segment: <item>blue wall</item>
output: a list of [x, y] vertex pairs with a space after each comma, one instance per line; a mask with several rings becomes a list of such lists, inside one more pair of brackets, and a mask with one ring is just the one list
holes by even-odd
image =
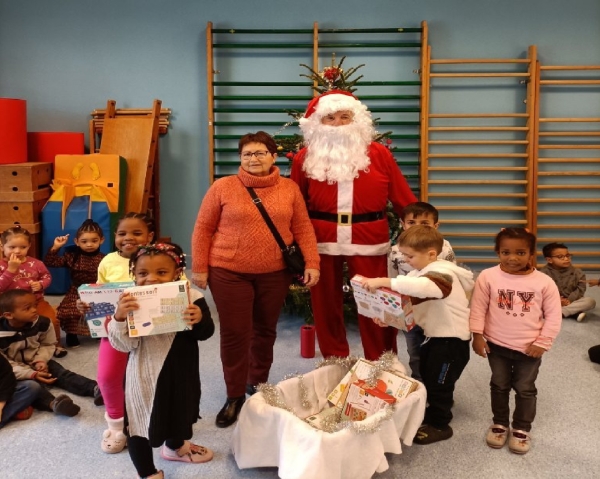
[[215, 28], [310, 28], [315, 20], [324, 28], [410, 27], [427, 20], [434, 58], [460, 58], [477, 57], [514, 58], [525, 55], [529, 45], [537, 44], [539, 60], [552, 64], [600, 64], [600, 4], [599, 0], [477, 0], [381, 1], [335, 0], [323, 1], [223, 0], [216, 1], [166, 0], [0, 0], [0, 96], [26, 99], [28, 103], [28, 131], [87, 131], [90, 111], [105, 106], [107, 98], [115, 99], [120, 108], [149, 108], [154, 98], [161, 98], [164, 107], [172, 109], [171, 130], [161, 141], [161, 179], [162, 233], [171, 236], [187, 249], [197, 210], [208, 184], [205, 28], [208, 21], [212, 21]]

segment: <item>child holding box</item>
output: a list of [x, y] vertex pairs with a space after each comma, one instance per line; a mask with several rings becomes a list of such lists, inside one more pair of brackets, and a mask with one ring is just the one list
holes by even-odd
[[[400, 222], [402, 229], [405, 231], [414, 226], [420, 225], [431, 227], [437, 229], [439, 226], [439, 217], [438, 210], [431, 204], [424, 202], [415, 202], [407, 205], [402, 211]], [[425, 339], [422, 327], [416, 326], [409, 331], [405, 333], [406, 344], [409, 357], [409, 365], [411, 369], [411, 376], [415, 379], [421, 381], [420, 368], [420, 348]], [[388, 258], [388, 274], [391, 278], [397, 275], [405, 275], [413, 269], [399, 248], [398, 244], [392, 246]], [[449, 242], [444, 238], [442, 249], [437, 258], [455, 263], [455, 256], [452, 248]]]
[[[420, 350], [420, 372], [427, 390], [428, 402], [424, 421], [413, 441], [418, 444], [429, 444], [450, 438], [454, 434], [449, 424], [452, 418], [451, 410], [455, 385], [469, 359], [469, 344], [471, 335], [469, 329], [469, 312], [467, 294], [473, 287], [473, 276], [471, 272], [448, 261], [438, 259], [444, 241], [442, 235], [433, 227], [418, 225], [403, 232], [398, 241], [399, 250], [413, 269], [405, 276], [400, 275], [395, 278], [373, 278], [364, 280], [363, 287], [372, 292], [381, 287], [387, 287], [406, 295], [410, 296], [413, 306], [414, 321], [424, 330], [426, 339]], [[377, 320], [373, 320], [382, 327], [387, 325]]]

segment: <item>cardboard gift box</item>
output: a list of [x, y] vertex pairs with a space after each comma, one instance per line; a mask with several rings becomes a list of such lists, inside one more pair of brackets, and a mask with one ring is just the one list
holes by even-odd
[[359, 380], [349, 385], [348, 392], [342, 411], [342, 418], [353, 421], [361, 421], [369, 417], [388, 406], [393, 404], [397, 401], [393, 396], [385, 392], [386, 386], [383, 381], [378, 380], [376, 387], [369, 387], [364, 380]]
[[127, 321], [127, 328], [130, 337], [138, 337], [182, 331], [190, 328], [182, 316], [190, 301], [188, 281], [176, 281], [167, 283], [144, 286], [133, 286], [126, 291], [137, 299], [139, 308], [129, 313]]
[[361, 286], [362, 282], [365, 278], [359, 275], [355, 275], [350, 281], [353, 289], [353, 293], [357, 306], [358, 313], [364, 316], [377, 319], [393, 327], [406, 331], [410, 331], [415, 326], [412, 305], [409, 297], [388, 288], [379, 288], [375, 293], [371, 293]]
[[[348, 427], [333, 433], [315, 428], [305, 420], [321, 413], [329, 406], [327, 396], [346, 374], [347, 368], [334, 364], [321, 367], [303, 375], [302, 379], [292, 378], [278, 383], [276, 387], [287, 408], [277, 407], [268, 403], [265, 395], [261, 391], [247, 399], [242, 408], [232, 436], [231, 448], [236, 462], [240, 469], [259, 467], [278, 467], [278, 477], [285, 479], [369, 479], [377, 472], [383, 472], [389, 468], [386, 453], [402, 454], [402, 444], [410, 446], [423, 419], [426, 405], [426, 394], [424, 386], [418, 382], [418, 388], [403, 400], [396, 403], [390, 417], [384, 420], [387, 411], [381, 411], [356, 424], [362, 427], [373, 427], [373, 432], [359, 433]], [[393, 368], [406, 372], [404, 366], [397, 362]], [[307, 408], [305, 398], [309, 404]]]
[[[373, 368], [373, 364], [365, 359], [360, 358], [352, 367], [340, 382], [335, 387], [328, 396], [328, 400], [332, 403], [333, 406], [342, 407], [349, 392], [349, 386], [359, 380], [367, 380], [371, 371]], [[396, 369], [392, 372], [384, 370], [378, 379], [385, 387], [384, 392], [399, 400], [403, 399], [418, 388], [419, 382], [406, 375], [406, 371], [403, 367]]]
[[134, 282], [114, 282], [116, 283], [94, 284], [83, 284], [77, 289], [81, 300], [89, 305], [90, 309], [84, 316], [90, 330], [91, 337], [95, 338], [108, 336], [106, 328], [107, 322], [111, 319], [115, 312], [117, 303], [122, 293], [128, 288], [134, 286]]

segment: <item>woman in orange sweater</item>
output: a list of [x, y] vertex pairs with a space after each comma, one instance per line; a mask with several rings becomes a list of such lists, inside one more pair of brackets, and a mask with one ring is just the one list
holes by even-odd
[[219, 314], [221, 359], [227, 391], [227, 401], [216, 417], [217, 427], [227, 427], [234, 423], [245, 400], [245, 393], [253, 394], [258, 383], [267, 382], [272, 361], [277, 322], [293, 276], [288, 271], [277, 243], [246, 188], [253, 187], [286, 245], [298, 242], [306, 263], [303, 281], [308, 288], [318, 283], [320, 262], [315, 235], [306, 208], [304, 200], [296, 183], [280, 176], [280, 169], [274, 165], [277, 154], [277, 147], [272, 137], [263, 131], [241, 137], [238, 148], [241, 162], [238, 174], [219, 179], [210, 187], [201, 205], [192, 237], [193, 282], [202, 289], [210, 287]]

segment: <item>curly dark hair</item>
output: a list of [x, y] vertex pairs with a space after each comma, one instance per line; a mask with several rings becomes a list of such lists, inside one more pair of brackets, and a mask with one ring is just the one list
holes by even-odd
[[133, 276], [138, 259], [143, 256], [155, 256], [162, 255], [170, 257], [175, 263], [177, 268], [179, 268], [183, 271], [186, 267], [186, 262], [185, 255], [181, 247], [174, 243], [163, 242], [149, 245], [143, 245], [138, 247], [138, 251], [132, 255], [129, 262], [130, 274]]
[[498, 253], [500, 249], [500, 245], [501, 241], [505, 238], [516, 239], [520, 239], [525, 241], [528, 245], [530, 254], [536, 255], [536, 236], [528, 231], [526, 228], [522, 228], [504, 228], [496, 235], [494, 251]]

